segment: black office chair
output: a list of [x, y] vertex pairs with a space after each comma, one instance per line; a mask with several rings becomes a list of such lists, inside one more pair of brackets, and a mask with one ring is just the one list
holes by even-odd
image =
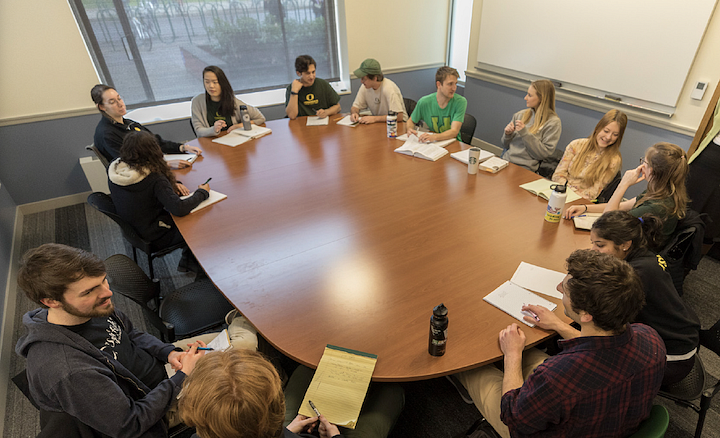
[[564, 153], [565, 152], [561, 150], [555, 149], [551, 155], [547, 158], [541, 161], [538, 169], [536, 173], [550, 180], [557, 166], [560, 162]]
[[193, 134], [193, 135], [197, 137], [197, 136], [194, 126], [192, 122], [192, 117], [189, 121]]
[[[698, 420], [695, 432], [695, 438], [701, 438], [702, 432], [706, 416], [713, 398], [717, 394], [720, 389], [720, 382], [707, 388], [705, 386], [707, 379], [704, 367], [699, 355], [696, 353], [694, 366], [690, 373], [684, 379], [677, 383], [661, 388], [659, 396], [666, 398], [673, 401], [678, 405], [688, 407], [698, 413]], [[700, 399], [698, 404], [696, 399]]]
[[620, 182], [623, 174], [619, 171], [614, 178], [600, 193], [597, 198], [597, 203], [607, 203], [616, 189]]
[[698, 213], [691, 209], [687, 209], [685, 217], [679, 220], [675, 231], [663, 248], [658, 251], [659, 255], [663, 257], [667, 264], [666, 270], [670, 273], [675, 287], [679, 295], [683, 296], [683, 286], [685, 278], [690, 271], [697, 269], [698, 264], [702, 256], [702, 244], [705, 225]]
[[[117, 254], [105, 259], [105, 265], [111, 290], [129, 298], [141, 306], [148, 321], [161, 332], [161, 338], [167, 342], [173, 342], [177, 339], [187, 338], [218, 328], [224, 324], [227, 313], [234, 309], [221, 292], [217, 290], [209, 279], [203, 278], [173, 291], [160, 299], [160, 285], [158, 281], [149, 279], [140, 267], [128, 257], [122, 254]], [[148, 304], [154, 303], [157, 314]]]
[[418, 103], [414, 100], [409, 98], [403, 98], [404, 103], [408, 118], [409, 119], [413, 112], [417, 104]]
[[93, 152], [100, 161], [104, 166], [107, 170], [110, 164], [108, 160], [99, 150], [94, 144], [93, 144], [86, 146], [86, 150]]
[[139, 249], [145, 253], [148, 257], [149, 273], [150, 277], [154, 279], [153, 259], [169, 254], [177, 249], [185, 246], [184, 242], [179, 243], [170, 247], [160, 248], [139, 236], [131, 224], [130, 224], [118, 215], [111, 197], [105, 193], [99, 192], [94, 192], [88, 196], [87, 201], [92, 207], [109, 217], [120, 226], [123, 236], [133, 246], [133, 258], [137, 263], [137, 250]]
[[464, 120], [461, 126], [460, 130], [460, 134], [462, 142], [466, 144], [471, 145], [477, 123], [475, 117], [465, 112]]

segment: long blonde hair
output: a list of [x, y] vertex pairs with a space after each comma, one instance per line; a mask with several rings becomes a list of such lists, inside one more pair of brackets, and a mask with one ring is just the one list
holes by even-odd
[[[627, 116], [619, 110], [614, 109], [607, 112], [600, 120], [588, 140], [577, 154], [568, 172], [573, 175], [581, 175], [587, 158], [600, 150], [597, 141], [598, 134], [608, 125], [613, 122], [617, 123], [619, 127], [619, 134], [617, 139], [612, 145], [608, 146], [596, 161], [592, 163], [588, 167], [582, 180], [588, 185], [592, 185], [595, 181], [611, 179], [621, 167], [622, 159], [621, 154], [619, 150], [627, 123]], [[612, 167], [613, 162], [616, 158], [620, 158], [620, 167], [616, 168]]]
[[665, 142], [660, 142], [650, 147], [646, 153], [647, 163], [652, 169], [652, 174], [647, 186], [647, 193], [635, 203], [636, 207], [649, 200], [660, 200], [670, 198], [674, 201], [674, 208], [667, 214], [681, 218], [685, 216], [688, 200], [685, 184], [689, 169], [686, 152], [677, 145]]
[[[535, 118], [533, 124], [528, 129], [531, 134], [536, 134], [551, 117], [556, 116], [555, 107], [555, 88], [551, 81], [543, 79], [543, 80], [532, 81], [531, 85], [535, 90], [540, 100], [538, 107], [535, 111]], [[533, 115], [533, 108], [528, 108], [523, 115], [522, 122], [526, 125]]]

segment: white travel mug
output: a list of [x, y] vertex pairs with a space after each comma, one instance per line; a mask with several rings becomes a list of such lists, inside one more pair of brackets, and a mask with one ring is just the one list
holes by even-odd
[[481, 149], [474, 147], [469, 149], [468, 170], [468, 174], [477, 174]]

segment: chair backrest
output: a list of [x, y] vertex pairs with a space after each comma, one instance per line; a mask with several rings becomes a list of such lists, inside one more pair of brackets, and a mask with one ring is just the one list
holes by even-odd
[[475, 117], [465, 112], [464, 120], [461, 127], [460, 132], [462, 142], [471, 145], [477, 123]]
[[607, 203], [615, 191], [621, 180], [622, 176], [621, 172], [619, 170], [614, 178], [600, 193], [597, 198], [597, 203]]
[[555, 149], [551, 155], [547, 158], [541, 161], [538, 169], [536, 173], [548, 179], [550, 179], [555, 171], [556, 167], [560, 162], [563, 156], [564, 151]]
[[681, 381], [668, 385], [664, 385], [659, 395], [672, 399], [678, 399], [688, 401], [696, 400], [702, 395], [705, 388], [706, 378], [705, 368], [697, 352], [694, 357], [695, 361], [692, 370]]
[[164, 339], [174, 339], [174, 333], [169, 331], [168, 327], [162, 319], [147, 305], [151, 301], [155, 301], [156, 305], [160, 292], [160, 283], [156, 280], [151, 280], [139, 266], [131, 259], [123, 254], [116, 254], [105, 259], [105, 266], [110, 287], [113, 292], [118, 293], [130, 299], [142, 307], [145, 316], [151, 324], [160, 330]]
[[192, 119], [193, 118], [189, 119], [190, 124], [193, 134], [193, 135], [197, 136], [192, 120]]
[[109, 162], [107, 158], [107, 157], [104, 156], [94, 144], [93, 144], [86, 146], [86, 150], [91, 151], [93, 152], [104, 166], [107, 170], [109, 166]]
[[666, 408], [661, 405], [653, 405], [650, 415], [640, 426], [640, 428], [628, 438], [663, 438], [666, 432], [669, 424], [669, 414]]
[[[403, 98], [404, 103], [408, 118], [409, 119], [413, 112], [417, 104], [418, 103], [414, 100], [409, 98]], [[417, 123], [417, 121], [414, 122]]]
[[99, 192], [93, 192], [88, 196], [87, 201], [89, 205], [107, 216], [119, 225], [124, 237], [129, 241], [132, 246], [141, 250], [148, 254], [152, 253], [151, 243], [141, 238], [131, 225], [118, 215], [111, 197], [105, 193]]

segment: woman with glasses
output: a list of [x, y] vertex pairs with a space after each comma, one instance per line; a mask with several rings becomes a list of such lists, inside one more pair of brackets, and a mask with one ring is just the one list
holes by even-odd
[[246, 106], [251, 123], [258, 125], [263, 124], [266, 120], [262, 113], [254, 107], [246, 104], [235, 97], [232, 87], [222, 69], [216, 66], [208, 66], [203, 71], [203, 80], [205, 92], [193, 98], [191, 106], [192, 125], [197, 137], [204, 137], [215, 136], [224, 131], [230, 132], [242, 126], [242, 120], [240, 112], [240, 106]]
[[[122, 98], [114, 88], [103, 84], [98, 84], [91, 89], [91, 97], [103, 117], [98, 123], [94, 136], [94, 146], [111, 162], [119, 156], [121, 146], [126, 135], [131, 132], [139, 131], [152, 132], [139, 123], [123, 117], [128, 112]], [[197, 147], [162, 139], [159, 135], [155, 135], [163, 153], [169, 154], [186, 153], [202, 154], [202, 150]], [[180, 162], [180, 167], [190, 166], [185, 162]], [[183, 195], [190, 193], [185, 189]]]
[[[608, 202], [604, 204], [592, 204], [569, 206], [562, 217], [568, 219], [586, 212], [597, 213], [618, 210], [627, 211], [635, 217], [640, 217], [646, 214], [651, 214], [659, 218], [663, 222], [662, 233], [664, 239], [658, 243], [662, 245], [675, 230], [678, 220], [685, 216], [688, 200], [685, 183], [688, 172], [688, 162], [686, 152], [677, 145], [661, 142], [649, 147], [637, 168], [629, 170], [625, 173], [617, 188]], [[623, 197], [629, 187], [647, 179], [647, 189], [636, 197], [623, 201]]]

